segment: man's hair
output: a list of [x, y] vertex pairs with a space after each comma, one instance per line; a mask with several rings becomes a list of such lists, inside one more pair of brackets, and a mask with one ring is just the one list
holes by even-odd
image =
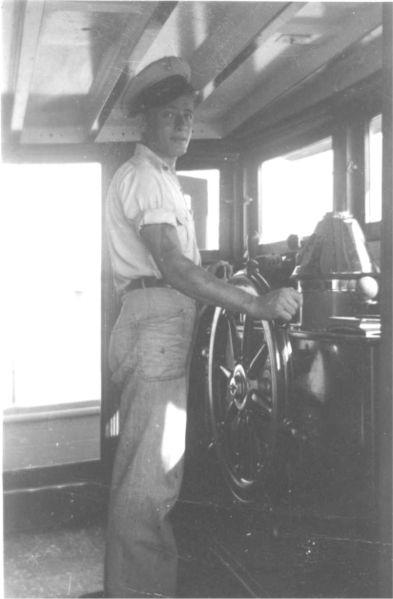
[[131, 114], [135, 114], [145, 112], [150, 109], [164, 106], [179, 97], [184, 95], [188, 95], [196, 97], [196, 91], [190, 83], [185, 78], [180, 75], [173, 75], [151, 85], [141, 91], [133, 103], [131, 111]]

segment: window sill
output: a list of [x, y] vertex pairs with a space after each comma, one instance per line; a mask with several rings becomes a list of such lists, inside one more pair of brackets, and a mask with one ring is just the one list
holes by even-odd
[[89, 416], [100, 413], [101, 400], [90, 400], [92, 401], [76, 402], [66, 404], [62, 404], [27, 407], [11, 407], [4, 410], [3, 417], [3, 421], [5, 424], [9, 422], [20, 422], [77, 417]]
[[100, 401], [95, 401], [81, 403], [65, 404], [54, 406], [41, 406], [34, 408], [12, 408], [4, 414], [3, 423], [3, 438], [4, 442], [3, 471], [10, 471], [57, 466], [73, 463], [78, 463], [100, 459]]

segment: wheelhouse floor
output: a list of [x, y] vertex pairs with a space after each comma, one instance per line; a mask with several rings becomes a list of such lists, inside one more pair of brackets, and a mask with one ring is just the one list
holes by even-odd
[[[200, 482], [191, 481], [186, 477], [182, 495], [172, 515], [179, 551], [179, 597], [391, 597], [391, 540], [381, 533], [370, 510], [346, 499], [338, 501], [333, 495], [312, 497], [312, 492], [286, 499], [274, 507], [266, 503], [244, 505], [228, 498], [218, 478], [215, 491]], [[5, 516], [4, 565], [5, 597], [78, 597], [87, 593], [102, 597], [105, 523], [107, 488], [99, 482], [79, 481], [73, 486], [59, 486], [50, 490], [6, 494], [4, 505]]]

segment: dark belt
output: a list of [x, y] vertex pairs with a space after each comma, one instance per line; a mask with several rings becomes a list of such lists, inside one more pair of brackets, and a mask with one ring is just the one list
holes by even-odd
[[163, 279], [159, 279], [155, 277], [142, 277], [137, 279], [131, 280], [124, 290], [125, 294], [126, 293], [133, 290], [148, 288], [155, 287], [168, 287], [168, 286]]

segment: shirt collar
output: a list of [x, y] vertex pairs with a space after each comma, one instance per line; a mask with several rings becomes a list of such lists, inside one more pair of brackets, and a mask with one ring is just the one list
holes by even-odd
[[141, 143], [137, 143], [135, 150], [134, 157], [141, 158], [147, 160], [155, 167], [161, 169], [165, 171], [175, 173], [174, 169], [170, 168], [168, 164], [160, 157], [149, 148], [145, 145]]

